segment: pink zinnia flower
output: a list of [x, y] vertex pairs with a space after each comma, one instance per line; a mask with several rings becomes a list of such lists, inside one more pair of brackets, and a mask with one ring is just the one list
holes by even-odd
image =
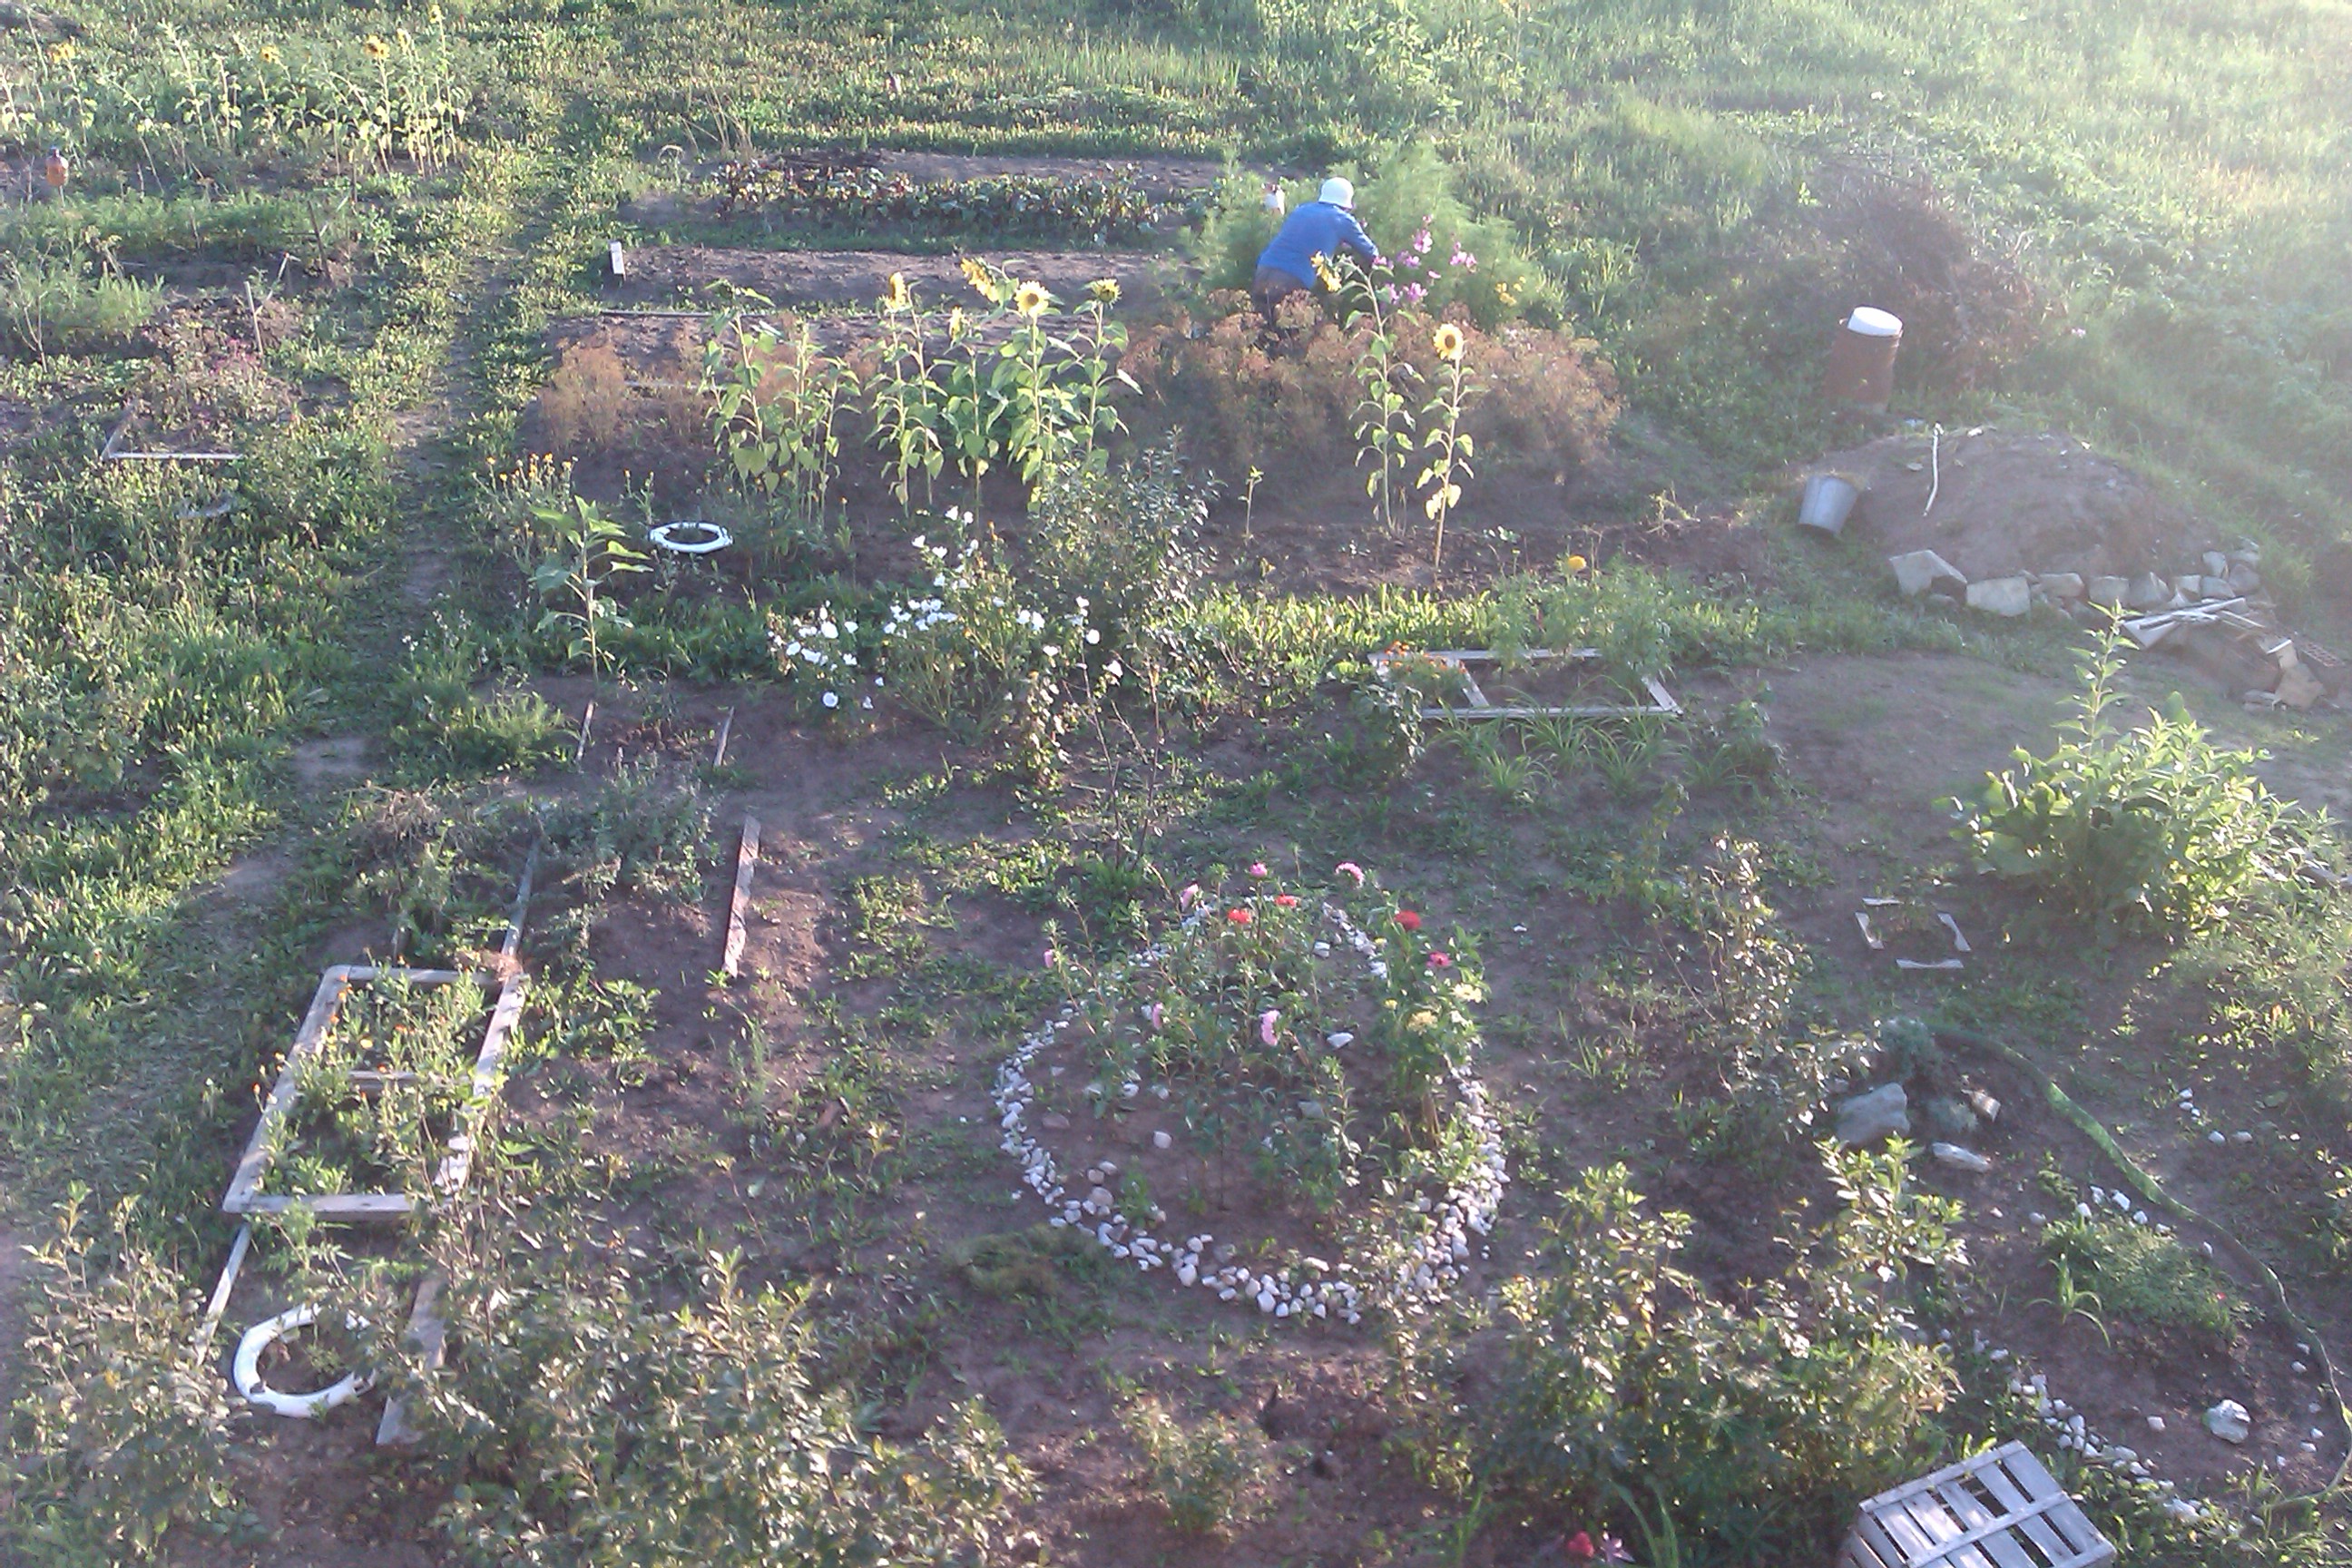
[[1422, 919], [1414, 910], [1400, 909], [1394, 915], [1395, 922], [1403, 930], [1409, 932], [1418, 931], [1422, 924]]
[[1597, 1554], [1597, 1551], [1588, 1532], [1580, 1531], [1563, 1543], [1564, 1553], [1571, 1560], [1580, 1562], [1591, 1562]]
[[1270, 1047], [1276, 1045], [1277, 1037], [1278, 1012], [1269, 1009], [1262, 1014], [1259, 1020], [1259, 1035], [1263, 1043]]
[[1156, 1032], [1162, 1027], [1165, 1013], [1164, 1005], [1155, 1000], [1146, 1010], [1147, 1020], [1152, 1029]]
[[1452, 966], [1453, 961], [1447, 953], [1442, 951], [1437, 951], [1430, 953], [1427, 961], [1430, 966], [1435, 968], [1445, 968]]
[[1349, 878], [1353, 885], [1360, 888], [1364, 884], [1365, 873], [1360, 866], [1351, 861], [1343, 861], [1335, 868], [1335, 873]]
[[1248, 874], [1254, 878], [1262, 879], [1269, 876], [1269, 869], [1263, 861], [1253, 863], [1248, 868]]

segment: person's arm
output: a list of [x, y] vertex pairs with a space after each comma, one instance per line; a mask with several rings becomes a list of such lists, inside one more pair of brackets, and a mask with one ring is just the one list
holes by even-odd
[[1356, 254], [1368, 267], [1378, 258], [1378, 251], [1363, 226], [1351, 212], [1340, 208], [1339, 212], [1339, 241]]

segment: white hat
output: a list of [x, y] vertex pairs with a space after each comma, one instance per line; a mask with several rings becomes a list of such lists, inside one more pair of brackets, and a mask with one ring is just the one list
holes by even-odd
[[1352, 208], [1354, 198], [1354, 188], [1349, 181], [1336, 176], [1324, 180], [1318, 193], [1318, 201], [1344, 208]]

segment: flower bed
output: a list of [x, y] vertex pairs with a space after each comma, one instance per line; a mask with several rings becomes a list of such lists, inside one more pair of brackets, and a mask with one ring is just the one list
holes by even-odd
[[[1344, 864], [1328, 890], [1294, 893], [1254, 866], [1247, 889], [1229, 901], [1185, 889], [1186, 917], [1163, 941], [1125, 962], [1089, 974], [1071, 966], [1072, 999], [1021, 1041], [995, 1079], [1003, 1144], [1059, 1226], [1087, 1230], [1111, 1256], [1276, 1318], [1358, 1321], [1374, 1306], [1421, 1310], [1459, 1284], [1491, 1225], [1507, 1179], [1498, 1122], [1471, 1059], [1479, 1040], [1472, 1009], [1485, 999], [1474, 948], [1433, 946], [1419, 918]], [[1192, 1211], [1181, 1238], [1171, 1237], [1171, 1205]], [[1225, 1241], [1205, 1222], [1213, 1211], [1233, 1220]]]

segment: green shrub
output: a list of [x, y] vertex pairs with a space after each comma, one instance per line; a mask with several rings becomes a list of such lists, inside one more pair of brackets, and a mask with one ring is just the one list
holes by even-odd
[[817, 1348], [799, 1295], [738, 1288], [733, 1256], [709, 1256], [694, 1300], [671, 1310], [652, 1306], [594, 1245], [542, 1213], [529, 1254], [512, 1261], [454, 1227], [435, 1238], [436, 1258], [452, 1282], [444, 1299], [451, 1334], [466, 1351], [437, 1371], [410, 1366], [400, 1376], [426, 1449], [456, 1485], [441, 1518], [463, 1562], [503, 1568], [630, 1563], [661, 1568], [751, 1562], [847, 1568], [854, 1564], [992, 1560], [1029, 1479], [977, 1399], [953, 1407], [922, 1438], [899, 1446], [868, 1436], [848, 1392], [814, 1384]]
[[2154, 1331], [2176, 1331], [2190, 1337], [2204, 1348], [2223, 1352], [2236, 1337], [2249, 1309], [2218, 1270], [2177, 1237], [2118, 1216], [2094, 1215], [2089, 1218], [2066, 1218], [2044, 1228], [2041, 1248], [2054, 1265], [2063, 1265], [2077, 1287], [2095, 1296], [2105, 1319]]
[[1122, 1411], [1121, 1422], [1142, 1452], [1150, 1479], [1171, 1521], [1180, 1530], [1198, 1533], [1223, 1531], [1252, 1517], [1262, 1504], [1262, 1489], [1268, 1469], [1264, 1436], [1251, 1423], [1210, 1415], [1189, 1427], [1179, 1422], [1160, 1401], [1147, 1394]]
[[391, 699], [404, 716], [386, 732], [391, 753], [432, 778], [457, 778], [511, 772], [528, 772], [560, 760], [567, 750], [569, 726], [562, 714], [534, 692], [519, 689], [495, 691], [486, 697], [473, 689], [485, 664], [483, 650], [460, 628], [443, 626], [437, 637], [414, 643], [406, 664], [392, 685]]
[[710, 829], [710, 811], [697, 784], [664, 778], [656, 759], [647, 757], [625, 764], [586, 798], [560, 802], [549, 809], [544, 818], [545, 850], [557, 865], [576, 870], [593, 891], [644, 892], [658, 898], [690, 899], [699, 894], [702, 856]]
[[2178, 696], [2141, 729], [2117, 730], [2108, 717], [2125, 645], [2122, 631], [2112, 626], [2081, 659], [2084, 684], [2073, 718], [2061, 726], [2072, 735], [2046, 757], [2016, 751], [2017, 767], [1990, 779], [1956, 831], [1979, 864], [2006, 878], [2035, 886], [2105, 931], [2118, 925], [2168, 930], [2210, 923], [2263, 882], [2289, 882], [2328, 837], [2326, 822], [2272, 795], [2252, 773], [2258, 753], [2218, 746], [2187, 713]]
[[91, 275], [78, 266], [21, 256], [11, 262], [5, 282], [0, 282], [0, 327], [19, 351], [45, 360], [52, 353], [84, 353], [123, 345], [152, 318], [160, 302], [161, 286], [110, 274]]
[[1710, 1561], [1826, 1559], [1857, 1498], [1927, 1464], [1937, 1441], [1927, 1422], [1954, 1387], [1944, 1352], [1923, 1342], [1903, 1300], [1909, 1268], [1948, 1265], [1962, 1255], [1949, 1228], [1960, 1207], [1907, 1188], [1907, 1150], [1895, 1143], [1883, 1153], [1823, 1152], [1843, 1211], [1803, 1244], [1789, 1276], [1762, 1286], [1747, 1310], [1726, 1304], [1674, 1263], [1691, 1229], [1687, 1215], [1647, 1214], [1623, 1166], [1588, 1171], [1565, 1193], [1536, 1270], [1504, 1282], [1491, 1316], [1396, 1325], [1402, 1394], [1431, 1468], [1463, 1489], [1491, 1489], [1568, 1519], [1601, 1518], [1626, 1490], [1661, 1497], [1682, 1542], [1699, 1543]]
[[133, 1237], [130, 1203], [116, 1209], [102, 1245], [85, 1226], [79, 1188], [62, 1207], [56, 1237], [32, 1251], [42, 1298], [25, 1342], [24, 1388], [11, 1414], [9, 1498], [0, 1514], [6, 1540], [29, 1565], [161, 1561], [203, 1537], [216, 1538], [248, 1518], [236, 1505], [228, 1465], [226, 1388], [208, 1355], [190, 1347], [197, 1304], [182, 1269]]

